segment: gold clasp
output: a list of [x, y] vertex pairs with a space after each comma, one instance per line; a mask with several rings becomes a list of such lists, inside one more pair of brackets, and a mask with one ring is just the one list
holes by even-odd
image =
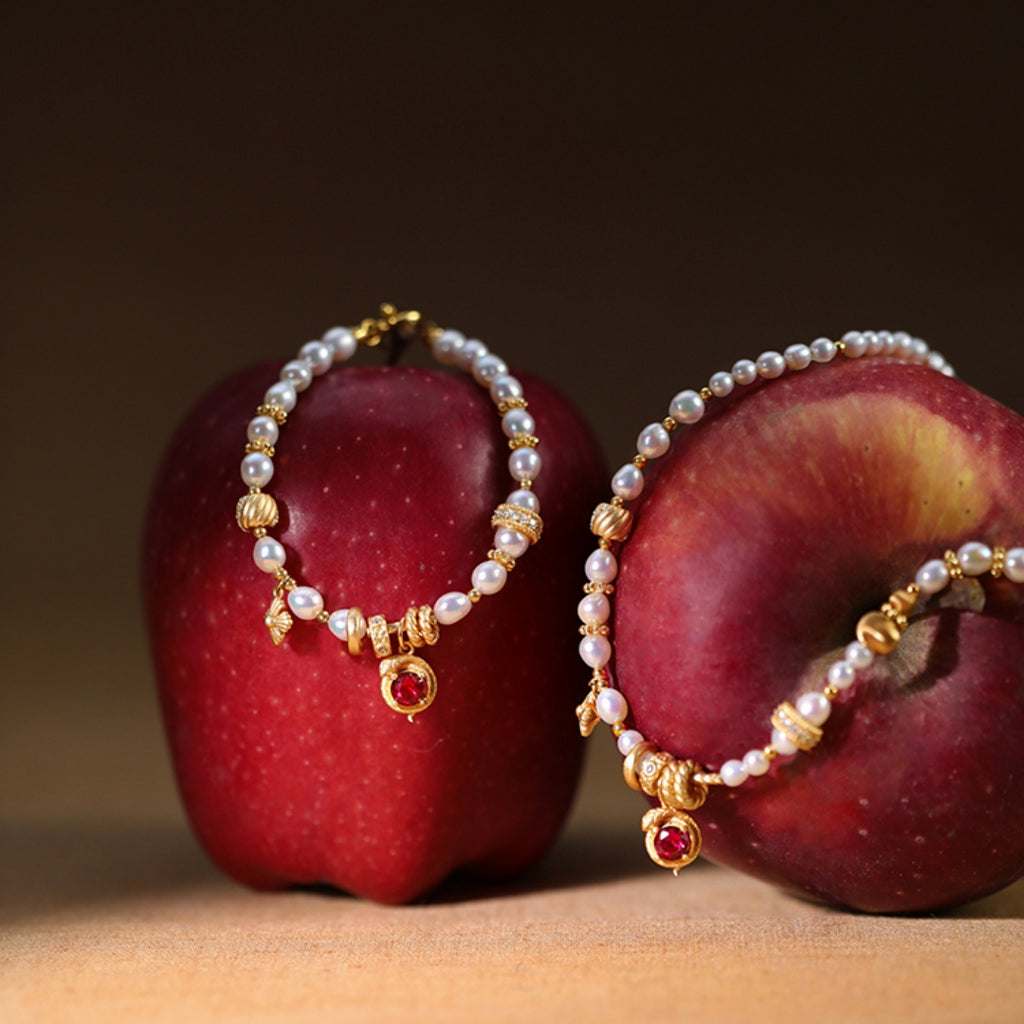
[[392, 303], [382, 303], [377, 317], [366, 318], [352, 330], [358, 343], [374, 348], [395, 335], [407, 341], [410, 337], [425, 337], [429, 325], [424, 321], [420, 312], [415, 310], [399, 311]]

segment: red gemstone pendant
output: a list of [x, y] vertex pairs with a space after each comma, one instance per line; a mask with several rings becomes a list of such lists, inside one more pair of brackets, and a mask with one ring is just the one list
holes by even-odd
[[408, 716], [411, 722], [414, 715], [426, 709], [432, 702], [436, 694], [436, 676], [427, 662], [413, 655], [401, 655], [380, 660], [382, 698], [392, 709]]

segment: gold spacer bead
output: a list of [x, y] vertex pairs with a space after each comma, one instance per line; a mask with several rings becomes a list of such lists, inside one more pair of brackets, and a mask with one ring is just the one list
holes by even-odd
[[279, 426], [285, 424], [287, 419], [287, 413], [283, 406], [277, 403], [264, 403], [257, 407], [257, 414], [268, 416], [274, 419]]
[[645, 468], [648, 462], [647, 457], [641, 454], [636, 454], [633, 459], [633, 464], [641, 470]]
[[266, 527], [260, 526], [252, 529], [251, 534], [254, 538], [258, 539], [262, 539], [267, 535], [268, 531]]
[[670, 433], [676, 429], [678, 425], [677, 421], [672, 417], [666, 417], [662, 422], [662, 426]]
[[919, 585], [913, 582], [902, 588], [908, 593], [915, 597], [919, 596], [921, 592]]
[[787, 701], [783, 701], [776, 708], [771, 716], [771, 723], [773, 727], [781, 732], [801, 751], [809, 751], [820, 742], [823, 735], [822, 729], [811, 722], [799, 712], [793, 704]]
[[831, 684], [827, 684], [822, 691], [823, 695], [830, 701], [835, 699], [840, 692], [838, 688]]
[[893, 651], [901, 638], [901, 632], [898, 625], [880, 611], [866, 613], [859, 621], [856, 628], [857, 640], [875, 654], [885, 656]]
[[1005, 567], [1005, 563], [1006, 551], [1005, 547], [997, 546], [993, 548], [993, 560], [990, 572], [993, 578], [999, 579], [1003, 574]]
[[612, 733], [617, 737], [621, 735], [626, 729], [625, 724], [618, 722], [613, 724], [611, 728]]
[[964, 574], [958, 558], [955, 552], [951, 550], [948, 550], [944, 553], [943, 558], [949, 572], [951, 580], [958, 580], [963, 579]]
[[841, 353], [845, 352], [847, 346], [845, 342], [840, 340], [835, 343], [836, 352]]
[[316, 617], [316, 621], [322, 624], [327, 624], [330, 618], [330, 613], [325, 609], [320, 612]]
[[478, 589], [474, 588], [469, 590], [467, 594], [468, 597], [473, 604], [478, 603], [481, 599], [483, 595]]
[[699, 394], [704, 402], [708, 402], [714, 398], [714, 394], [709, 387], [705, 386], [699, 390]]
[[244, 449], [247, 454], [256, 453], [262, 453], [273, 459], [275, 454], [275, 450], [274, 446], [264, 439], [257, 439], [259, 440], [247, 442]]
[[540, 442], [538, 436], [527, 434], [519, 434], [508, 440], [508, 447], [513, 450], [517, 450], [523, 448], [536, 448]]
[[503, 400], [497, 405], [497, 411], [503, 415], [511, 409], [524, 409], [528, 407], [528, 403], [526, 399], [522, 397], [516, 397]]
[[773, 745], [769, 744], [762, 748], [762, 753], [770, 762], [778, 757], [778, 752]]
[[488, 551], [488, 558], [500, 564], [507, 572], [511, 572], [515, 568], [516, 560], [506, 553], [497, 549], [492, 549]]
[[623, 507], [625, 504], [625, 500], [620, 496], [613, 496], [608, 503], [616, 507]]

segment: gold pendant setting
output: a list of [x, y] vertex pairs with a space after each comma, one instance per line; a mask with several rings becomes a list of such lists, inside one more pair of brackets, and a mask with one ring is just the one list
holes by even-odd
[[430, 706], [436, 696], [437, 686], [436, 676], [429, 664], [423, 659], [411, 654], [405, 654], [380, 660], [381, 692], [384, 701], [394, 710], [408, 716], [411, 722], [415, 715]]

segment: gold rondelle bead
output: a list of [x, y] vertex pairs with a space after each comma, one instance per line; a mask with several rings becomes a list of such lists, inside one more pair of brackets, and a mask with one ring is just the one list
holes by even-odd
[[275, 527], [279, 521], [279, 513], [277, 504], [274, 498], [266, 492], [259, 491], [254, 493], [247, 493], [240, 498], [236, 505], [236, 520], [240, 528], [244, 531], [248, 531], [258, 527]]
[[631, 531], [634, 517], [632, 512], [621, 505], [616, 505], [612, 503], [600, 503], [595, 509], [591, 517], [590, 530], [596, 536], [608, 541], [623, 541], [627, 539]]
[[907, 616], [915, 609], [917, 602], [917, 595], [906, 588], [902, 588], [892, 593], [889, 597], [888, 602], [899, 616]]
[[517, 450], [521, 448], [536, 448], [539, 443], [539, 439], [536, 435], [522, 434], [518, 434], [508, 441], [508, 447], [513, 450]]
[[953, 550], [948, 550], [943, 555], [951, 580], [962, 580], [964, 575], [962, 567], [956, 554]]
[[899, 642], [901, 635], [900, 629], [896, 623], [879, 611], [874, 611], [866, 614], [857, 623], [856, 632], [857, 640], [875, 654], [886, 656], [893, 651]]
[[990, 571], [992, 577], [997, 579], [1002, 576], [1005, 568], [1006, 547], [997, 546], [993, 548], [993, 559]]

